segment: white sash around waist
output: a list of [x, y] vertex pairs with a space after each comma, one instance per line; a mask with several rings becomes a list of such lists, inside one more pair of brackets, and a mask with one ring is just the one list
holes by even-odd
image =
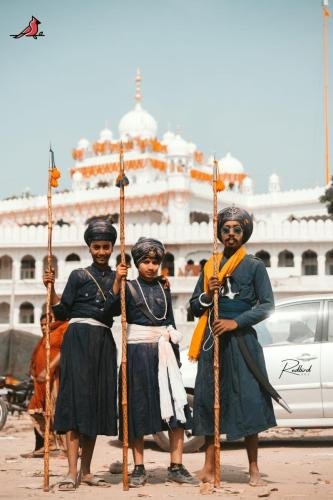
[[69, 324], [78, 323], [88, 324], [94, 326], [101, 326], [106, 328], [110, 328], [110, 327], [103, 323], [93, 318], [73, 318], [69, 320]]
[[[182, 338], [182, 334], [171, 326], [147, 326], [132, 324], [127, 324], [127, 344], [150, 343], [158, 343], [158, 354], [159, 358], [158, 373], [158, 377], [160, 396], [160, 407], [162, 419], [168, 422], [175, 413], [176, 419], [183, 423], [187, 422], [184, 412], [184, 407], [187, 403], [187, 398], [178, 364], [173, 350], [169, 340], [178, 345]], [[175, 412], [173, 409], [172, 400], [173, 401]]]

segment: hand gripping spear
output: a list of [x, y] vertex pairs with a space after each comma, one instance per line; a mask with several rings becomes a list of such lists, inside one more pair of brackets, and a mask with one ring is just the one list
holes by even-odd
[[[121, 369], [122, 391], [122, 399], [121, 401], [123, 422], [122, 420], [123, 430], [123, 491], [129, 491], [128, 472], [128, 413], [127, 390], [127, 332], [126, 309], [126, 297], [125, 293], [126, 287], [126, 279], [124, 276], [121, 283], [120, 297], [121, 303], [121, 317], [122, 339], [122, 352]], [[119, 169], [119, 173], [116, 182], [116, 186], [120, 188], [120, 219], [119, 223], [120, 233], [120, 241], [121, 263], [126, 265], [125, 254], [125, 234], [124, 223], [125, 213], [124, 209], [125, 201], [125, 196], [124, 189], [129, 183], [124, 171], [123, 146], [122, 142], [120, 142]]]
[[[219, 489], [220, 485], [220, 410], [220, 392], [219, 373], [220, 369], [219, 364], [219, 336], [215, 335], [214, 339], [213, 366], [214, 372], [214, 487]], [[218, 162], [214, 157], [213, 170], [213, 230], [214, 234], [213, 247], [214, 277], [218, 277], [218, 253], [217, 230], [217, 224], [218, 220], [217, 211], [217, 192], [224, 190], [224, 185], [222, 181], [218, 179]], [[213, 309], [214, 321], [218, 320], [218, 290], [215, 289], [213, 299]]]
[[[46, 331], [45, 340], [46, 362], [45, 400], [45, 423], [44, 446], [44, 490], [45, 492], [49, 491], [49, 449], [50, 431], [51, 411], [50, 388], [50, 330], [51, 308], [51, 289], [52, 285], [49, 281], [47, 288], [46, 313]], [[48, 215], [48, 243], [47, 266], [49, 272], [51, 271], [52, 265], [52, 192], [52, 187], [58, 187], [58, 179], [61, 175], [59, 170], [56, 168], [54, 160], [54, 153], [50, 146], [49, 152], [50, 156], [48, 172], [48, 189], [47, 193]]]

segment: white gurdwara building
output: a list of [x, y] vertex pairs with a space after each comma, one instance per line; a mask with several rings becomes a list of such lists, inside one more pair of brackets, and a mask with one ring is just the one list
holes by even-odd
[[[141, 79], [138, 71], [136, 78], [135, 107], [121, 118], [119, 125], [119, 135], [116, 139], [111, 130], [105, 127], [96, 143], [81, 138], [73, 152], [74, 165], [71, 169], [72, 187], [70, 191], [54, 192], [53, 199], [54, 226], [53, 235], [53, 250], [57, 275], [56, 291], [61, 292], [72, 269], [89, 265], [90, 257], [83, 239], [86, 222], [91, 217], [111, 214], [117, 223], [119, 212], [119, 189], [114, 185], [118, 174], [120, 141], [124, 147], [125, 170], [130, 183], [126, 190], [126, 235], [127, 253], [140, 236], [151, 236], [164, 242], [168, 253], [162, 266], [169, 271], [177, 325], [188, 330], [194, 323], [187, 323], [187, 304], [196, 282], [199, 262], [210, 255], [212, 247], [212, 172], [211, 159], [205, 159], [194, 143], [186, 141], [179, 133], [168, 131], [158, 139], [156, 120], [141, 106]], [[333, 222], [319, 198], [324, 192], [324, 187], [297, 190], [281, 191], [277, 174], [270, 175], [267, 194], [254, 194], [252, 178], [244, 171], [243, 164], [229, 153], [219, 161], [220, 173], [226, 187], [220, 196], [220, 208], [233, 204], [242, 206], [254, 216], [253, 236], [247, 245], [248, 251], [262, 258], [268, 268], [276, 298], [307, 294], [330, 292], [333, 288]], [[39, 316], [45, 307], [45, 289], [42, 283], [42, 273], [46, 265], [47, 231], [47, 196], [24, 196], [0, 201], [0, 329], [16, 328], [39, 332]], [[118, 241], [110, 263], [114, 267], [119, 249]], [[135, 268], [130, 273], [135, 277]]]

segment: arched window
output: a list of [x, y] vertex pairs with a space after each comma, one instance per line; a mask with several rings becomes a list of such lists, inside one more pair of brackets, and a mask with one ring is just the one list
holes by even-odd
[[0, 258], [0, 279], [11, 279], [12, 275], [12, 258], [6, 255], [5, 255]]
[[168, 252], [166, 252], [161, 264], [162, 275], [163, 274], [169, 276], [174, 276], [174, 256], [172, 253]]
[[209, 223], [209, 214], [200, 212], [192, 211], [194, 212], [190, 212], [190, 223], [198, 222], [199, 223], [204, 222]]
[[317, 255], [314, 251], [310, 250], [308, 250], [302, 253], [302, 275], [317, 275], [318, 273], [318, 266]]
[[263, 250], [261, 250], [254, 255], [259, 258], [264, 262], [265, 267], [271, 267], [270, 259], [270, 255], [267, 251]]
[[328, 275], [333, 275], [333, 250], [331, 250], [326, 253], [326, 254], [325, 273]]
[[35, 279], [35, 260], [32, 256], [28, 255], [27, 255], [22, 258], [21, 263], [21, 279]]
[[4, 302], [0, 303], [0, 324], [9, 323], [10, 319], [10, 306], [8, 303]]
[[79, 262], [81, 260], [79, 256], [77, 254], [73, 253], [72, 253], [68, 255], [65, 260], [67, 262], [75, 262], [75, 261]]
[[284, 250], [278, 254], [278, 267], [294, 267], [294, 257], [293, 253], [287, 250]]
[[20, 305], [19, 316], [19, 322], [22, 323], [26, 324], [30, 324], [34, 323], [34, 307], [31, 303], [27, 302], [25, 302]]
[[[58, 275], [58, 263], [57, 256], [56, 258], [53, 254], [52, 259], [52, 266], [55, 271], [55, 276], [57, 279]], [[48, 258], [46, 255], [43, 260], [43, 271], [45, 271], [47, 269], [48, 265]]]

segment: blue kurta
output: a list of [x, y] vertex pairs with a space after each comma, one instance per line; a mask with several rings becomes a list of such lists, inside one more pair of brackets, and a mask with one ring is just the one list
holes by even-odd
[[119, 314], [119, 303], [110, 292], [112, 288], [116, 273], [109, 268], [103, 270], [94, 264], [88, 268], [100, 286], [107, 300], [105, 301], [96, 284], [83, 268], [74, 270], [70, 275], [59, 304], [52, 307], [56, 318], [62, 320], [74, 318], [92, 318], [107, 326], [98, 326], [81, 323], [70, 324], [64, 338], [61, 350], [60, 373], [60, 386], [57, 400], [54, 424], [55, 430], [61, 433], [73, 430], [91, 437], [101, 434], [110, 435], [117, 435], [117, 363], [116, 346], [110, 328], [113, 323], [113, 316]]
[[[130, 442], [145, 435], [154, 434], [163, 430], [179, 427], [191, 428], [191, 419], [189, 407], [184, 408], [187, 419], [186, 425], [181, 424], [173, 416], [168, 425], [161, 419], [158, 378], [158, 343], [139, 343], [137, 344], [128, 344], [127, 348], [128, 402], [128, 425]], [[170, 289], [164, 289], [167, 301], [167, 310], [165, 319], [152, 321], [144, 314], [135, 301], [128, 286], [126, 290], [126, 305], [127, 323], [148, 326], [166, 326], [171, 325], [175, 327], [174, 317], [172, 307]], [[165, 303], [163, 291], [157, 281], [148, 282], [139, 277], [138, 279], [148, 305], [150, 309], [157, 318], [161, 318], [165, 311]], [[135, 279], [131, 283], [143, 303], [143, 297]], [[176, 358], [179, 359], [179, 347], [171, 342]], [[120, 379], [120, 393], [119, 398], [120, 418], [122, 418], [121, 403], [121, 376]], [[120, 437], [122, 440], [122, 425], [120, 425]]]
[[[258, 433], [276, 425], [271, 398], [259, 384], [247, 366], [239, 349], [237, 339], [234, 332], [226, 332], [219, 337], [220, 372], [220, 391], [221, 417], [220, 432], [227, 435], [228, 439], [233, 440]], [[219, 319], [234, 319], [237, 323], [253, 359], [263, 373], [267, 375], [262, 348], [258, 342], [256, 333], [252, 326], [266, 318], [274, 309], [274, 298], [269, 278], [265, 266], [261, 260], [251, 255], [247, 255], [236, 268], [230, 280], [232, 292], [238, 293], [232, 300], [223, 294], [224, 290], [219, 291]], [[207, 325], [200, 354], [194, 394], [193, 435], [214, 435], [214, 388], [213, 365], [213, 338]], [[200, 304], [199, 297], [204, 290], [203, 285], [204, 281], [202, 273], [199, 279], [190, 302], [194, 316], [201, 316], [207, 308]], [[220, 267], [227, 261], [224, 257]], [[208, 300], [203, 297], [203, 303]]]

